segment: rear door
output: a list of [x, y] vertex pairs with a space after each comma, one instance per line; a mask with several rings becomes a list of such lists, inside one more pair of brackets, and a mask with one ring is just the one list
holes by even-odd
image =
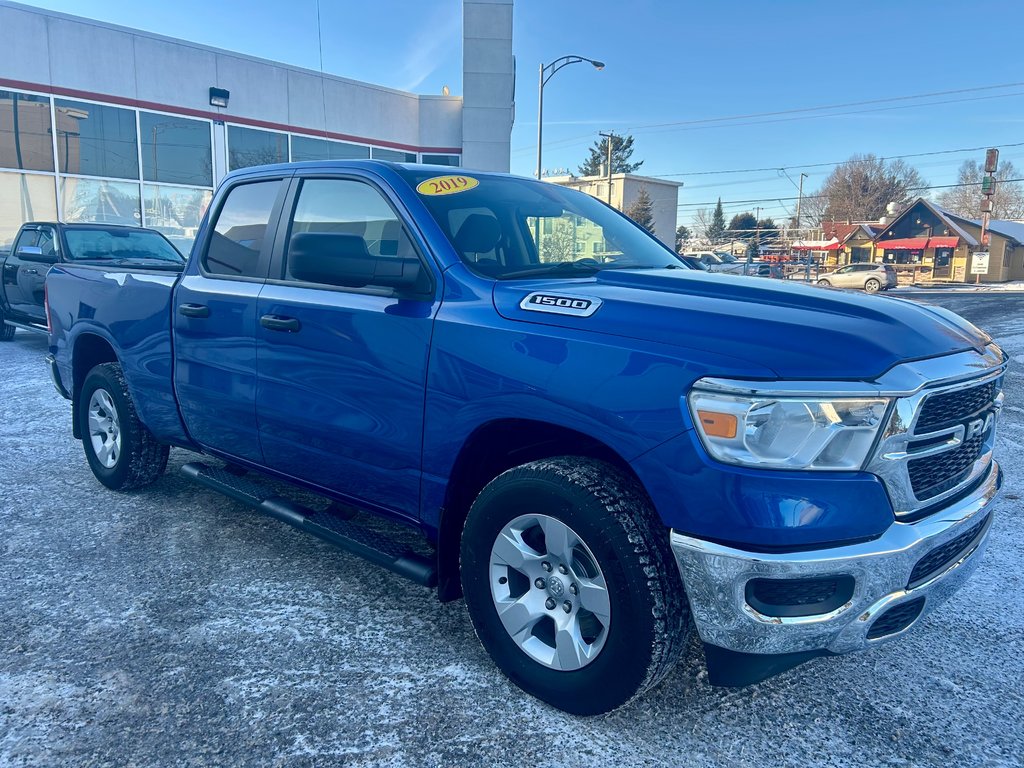
[[218, 195], [207, 233], [176, 290], [174, 299], [175, 387], [182, 417], [191, 437], [205, 448], [253, 462], [262, 463], [255, 411], [257, 299], [267, 277], [276, 226], [287, 189], [287, 177], [241, 180]]
[[[360, 175], [326, 176], [296, 176], [277, 242], [272, 276], [259, 296], [257, 415], [261, 443], [267, 465], [309, 483], [412, 518], [418, 516], [426, 371], [433, 320], [439, 304], [434, 287], [440, 280], [401, 212], [399, 201], [383, 187]], [[293, 255], [302, 250], [308, 261], [309, 242], [321, 242], [322, 259], [344, 258], [333, 240], [383, 262], [399, 259], [419, 259], [425, 284], [413, 293], [375, 287], [353, 288], [330, 284], [330, 276], [293, 272]]]

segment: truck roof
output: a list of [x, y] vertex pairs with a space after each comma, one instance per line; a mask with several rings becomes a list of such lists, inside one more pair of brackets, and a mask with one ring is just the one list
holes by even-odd
[[222, 182], [240, 176], [263, 172], [269, 174], [303, 169], [344, 170], [417, 170], [434, 171], [440, 174], [448, 175], [471, 174], [475, 176], [497, 176], [508, 177], [512, 174], [483, 171], [452, 166], [414, 163], [399, 163], [381, 160], [331, 160], [301, 161], [248, 167], [234, 170], [227, 175]]

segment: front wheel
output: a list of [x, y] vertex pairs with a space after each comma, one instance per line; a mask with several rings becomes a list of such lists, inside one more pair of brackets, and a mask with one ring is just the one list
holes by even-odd
[[866, 281], [864, 286], [864, 290], [868, 293], [877, 293], [880, 289], [880, 283], [877, 279], [871, 278]]
[[460, 564], [464, 595], [477, 635], [496, 664], [523, 690], [561, 709], [580, 715], [596, 715], [616, 709], [659, 682], [672, 668], [685, 644], [689, 610], [668, 544], [668, 530], [659, 523], [647, 497], [633, 479], [612, 465], [588, 458], [562, 457], [533, 462], [507, 471], [490, 483], [473, 504], [463, 533]]
[[822, 279], [817, 281], [817, 285], [825, 287], [830, 287], [831, 285], [830, 281], [826, 279]]
[[169, 447], [160, 443], [139, 420], [120, 366], [114, 363], [106, 363], [97, 366], [88, 373], [79, 396], [79, 426], [88, 463], [97, 479], [104, 485], [114, 490], [129, 490], [151, 484], [162, 474], [168, 461]]

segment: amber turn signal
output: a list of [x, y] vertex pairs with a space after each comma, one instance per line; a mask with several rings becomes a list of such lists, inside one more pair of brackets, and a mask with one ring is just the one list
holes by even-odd
[[704, 434], [710, 437], [718, 437], [731, 439], [736, 437], [738, 424], [737, 417], [731, 414], [718, 412], [706, 411], [700, 410], [698, 415]]

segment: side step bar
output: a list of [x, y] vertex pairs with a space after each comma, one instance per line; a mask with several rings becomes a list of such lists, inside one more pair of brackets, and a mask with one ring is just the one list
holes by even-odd
[[182, 467], [183, 473], [203, 485], [250, 506], [267, 515], [317, 537], [431, 589], [437, 585], [437, 567], [431, 560], [352, 520], [343, 512], [329, 510], [317, 511], [288, 500], [259, 483], [221, 468], [211, 467], [200, 462], [189, 462]]
[[48, 333], [46, 326], [41, 326], [33, 324], [19, 322], [4, 318], [0, 323], [6, 325], [23, 330], [43, 335], [47, 335]]

